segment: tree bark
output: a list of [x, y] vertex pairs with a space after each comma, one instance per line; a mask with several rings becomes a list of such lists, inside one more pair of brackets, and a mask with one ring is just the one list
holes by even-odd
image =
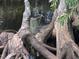
[[[76, 56], [74, 52], [77, 52], [73, 50], [73, 46], [74, 46], [78, 49], [78, 48], [75, 43], [74, 40], [73, 32], [72, 31], [72, 27], [70, 26], [72, 26], [70, 22], [70, 20], [66, 20], [66, 22], [64, 19], [64, 23], [62, 26], [58, 18], [57, 19], [55, 23], [56, 34], [56, 38], [57, 50], [57, 55], [58, 59], [76, 59], [79, 57], [77, 56]], [[66, 9], [65, 0], [60, 0], [60, 4], [59, 7], [61, 4], [61, 8], [57, 8], [60, 10], [59, 14], [60, 12], [59, 16], [60, 16], [67, 11], [65, 9]], [[61, 11], [61, 9], [63, 9], [66, 11]], [[78, 51], [79, 51], [79, 50], [76, 50]], [[78, 56], [78, 53], [77, 54]]]

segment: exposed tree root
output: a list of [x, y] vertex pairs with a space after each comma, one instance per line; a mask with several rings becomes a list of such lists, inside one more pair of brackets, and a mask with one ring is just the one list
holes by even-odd
[[[58, 59], [78, 59], [79, 57], [77, 56], [75, 56], [79, 54], [78, 50], [79, 52], [78, 47], [73, 40], [74, 40], [73, 31], [72, 33], [72, 28], [70, 27], [71, 25], [70, 21], [64, 21], [64, 24], [62, 26], [61, 24], [58, 19], [57, 19], [55, 23], [56, 34], [57, 44], [57, 55]], [[61, 9], [66, 8], [65, 3], [64, 5], [64, 0], [60, 0], [60, 2], [63, 8]], [[73, 49], [73, 46], [75, 48], [76, 46], [77, 51], [77, 53], [76, 54], [73, 52], [76, 52], [76, 50]], [[61, 12], [59, 16], [63, 14], [65, 12]]]
[[[28, 57], [29, 58], [27, 50], [26, 52], [24, 48], [23, 49], [23, 44], [21, 40], [18, 36], [19, 35], [15, 34], [12, 39], [8, 41], [7, 45], [6, 45], [2, 54], [1, 59], [6, 59], [4, 58], [8, 59], [12, 58], [12, 56], [23, 53], [25, 56], [26, 54], [26, 59]], [[9, 55], [8, 56], [8, 54], [9, 54]], [[7, 56], [7, 57], [6, 58], [6, 56]]]
[[6, 45], [1, 56], [1, 59], [5, 59], [7, 52], [7, 45]]
[[12, 59], [13, 56], [17, 54], [12, 53], [8, 55], [5, 59]]
[[[30, 5], [28, 0], [24, 0], [25, 4], [25, 10], [23, 14], [23, 19], [21, 27], [17, 33], [16, 34], [12, 33], [9, 33], [5, 32], [1, 33], [0, 37], [0, 41], [4, 43], [0, 43], [4, 46], [2, 47], [0, 47], [0, 49], [4, 48], [1, 58], [2, 59], [20, 59], [18, 58], [23, 59], [29, 59], [29, 53], [25, 47], [24, 47], [23, 43], [25, 43], [27, 45], [26, 41], [27, 42], [36, 50], [47, 59], [58, 59], [56, 58], [61, 59], [75, 59], [79, 58], [79, 48], [75, 43], [73, 40], [74, 40], [74, 38], [73, 33], [69, 30], [73, 28], [69, 28], [70, 25], [69, 24], [65, 22], [65, 25], [63, 26], [61, 26], [57, 19], [58, 16], [62, 15], [63, 12], [64, 14], [66, 7], [64, 3], [64, 0], [60, 0], [60, 5], [59, 3], [58, 9], [55, 10], [54, 15], [52, 19], [52, 22], [47, 26], [46, 26], [47, 28], [39, 30], [41, 31], [39, 32], [35, 35], [32, 34], [29, 28], [29, 18], [31, 14], [29, 13], [31, 13], [30, 10]], [[55, 26], [55, 32], [57, 44], [57, 48], [54, 48], [49, 46], [45, 44], [44, 45], [44, 40], [45, 40], [48, 35], [48, 38], [51, 33], [52, 35], [52, 31], [54, 34], [53, 30], [54, 32], [54, 24]], [[51, 52], [48, 50], [57, 51], [57, 56], [55, 55]], [[3, 40], [5, 41], [2, 41]]]
[[46, 44], [42, 43], [41, 45], [42, 45], [48, 49], [52, 51], [56, 51], [56, 48], [50, 46]]

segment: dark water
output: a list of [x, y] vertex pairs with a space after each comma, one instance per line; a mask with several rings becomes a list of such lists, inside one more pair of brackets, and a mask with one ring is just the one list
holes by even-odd
[[[24, 4], [23, 0], [0, 0], [0, 29], [15, 29], [15, 30], [19, 28], [21, 24], [22, 16], [24, 9]], [[2, 21], [3, 21], [3, 22], [2, 23]]]

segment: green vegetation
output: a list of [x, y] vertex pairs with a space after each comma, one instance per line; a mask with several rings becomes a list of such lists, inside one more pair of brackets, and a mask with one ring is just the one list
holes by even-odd
[[67, 23], [69, 19], [69, 15], [67, 13], [63, 13], [62, 15], [58, 17], [58, 20], [62, 26], [63, 26], [66, 21]]
[[67, 4], [68, 9], [71, 9], [77, 5], [78, 1], [79, 0], [65, 0], [66, 6]]
[[58, 0], [52, 0], [50, 7], [53, 12], [57, 7], [58, 5]]

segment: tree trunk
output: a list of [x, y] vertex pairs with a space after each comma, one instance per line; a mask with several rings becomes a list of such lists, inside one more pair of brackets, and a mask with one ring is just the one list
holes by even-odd
[[[57, 18], [56, 22], [55, 22], [55, 29], [56, 29], [56, 42], [57, 42], [57, 57], [58, 57], [58, 59], [77, 59], [79, 57], [74, 54], [77, 53], [77, 55], [79, 54], [75, 51], [74, 50], [73, 47], [75, 45], [76, 48], [78, 49], [78, 47], [76, 45], [74, 41], [74, 36], [73, 36], [73, 32], [72, 32], [72, 25], [71, 25], [70, 19], [66, 16], [67, 18], [63, 20], [62, 18], [61, 19]], [[60, 0], [60, 3], [63, 7], [60, 7], [63, 8], [63, 9], [66, 8], [65, 1], [64, 0]], [[65, 12], [60, 12], [60, 14], [59, 17], [61, 17], [61, 15], [65, 14]], [[60, 9], [60, 8], [59, 8]], [[63, 16], [62, 16], [63, 17]], [[63, 22], [62, 22], [63, 21]], [[79, 50], [78, 50], [79, 51]]]
[[[51, 23], [41, 28], [40, 29], [39, 31], [36, 32], [36, 30], [38, 30], [37, 27], [40, 26], [39, 22], [41, 21], [37, 20], [41, 18], [42, 17], [32, 18], [33, 19], [30, 18], [31, 14], [30, 5], [29, 0], [24, 0], [25, 9], [23, 15], [22, 23], [20, 29], [15, 33], [8, 32], [6, 31], [1, 33], [0, 36], [0, 49], [4, 49], [1, 56], [1, 59], [30, 59], [30, 51], [27, 49], [31, 49], [29, 47], [32, 47], [41, 55], [45, 57], [47, 59], [78, 59], [79, 57], [79, 48], [74, 41], [75, 40], [74, 38], [72, 26], [71, 21], [71, 19], [70, 19], [68, 14], [66, 13], [68, 12], [67, 7], [65, 3], [65, 0], [59, 0], [59, 4], [57, 9], [56, 9], [52, 18], [52, 19]], [[44, 39], [45, 41], [49, 36], [50, 34], [55, 35], [56, 39], [56, 48], [50, 46], [44, 43]], [[56, 54], [55, 54], [52, 52], [51, 52], [52, 50], [56, 52], [58, 53]], [[4, 2], [5, 8], [6, 6], [6, 0]], [[13, 0], [11, 0], [12, 3]], [[51, 40], [54, 41], [54, 40], [55, 39]], [[50, 40], [49, 38], [48, 40]], [[30, 46], [28, 47], [26, 46]]]

